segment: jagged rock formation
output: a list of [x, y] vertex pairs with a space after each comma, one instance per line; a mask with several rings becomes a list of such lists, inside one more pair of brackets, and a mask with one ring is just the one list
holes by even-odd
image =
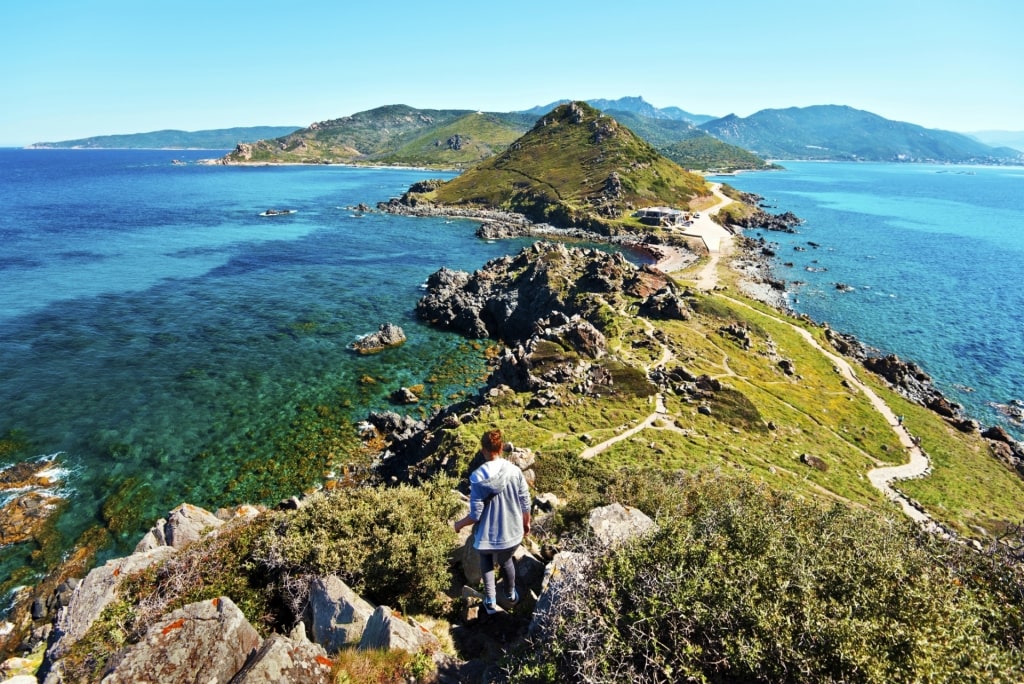
[[533, 332], [536, 322], [554, 312], [586, 317], [594, 315], [601, 307], [600, 296], [614, 297], [620, 293], [635, 297], [645, 297], [670, 287], [668, 277], [656, 269], [648, 267], [637, 268], [620, 255], [587, 249], [568, 249], [563, 244], [537, 243], [513, 257], [506, 256], [491, 261], [474, 274], [443, 269], [428, 277], [427, 294], [417, 303], [417, 314], [431, 323], [456, 330], [471, 338], [495, 337], [509, 342], [524, 340]]
[[749, 215], [730, 218], [730, 224], [746, 229], [761, 229], [792, 234], [796, 233], [796, 227], [804, 221], [791, 212], [786, 212], [779, 214], [773, 214], [757, 208]]

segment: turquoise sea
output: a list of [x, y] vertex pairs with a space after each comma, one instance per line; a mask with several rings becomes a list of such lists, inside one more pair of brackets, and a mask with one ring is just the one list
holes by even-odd
[[[319, 445], [323, 426], [338, 418], [356, 422], [371, 410], [390, 408], [386, 395], [400, 386], [422, 384], [437, 403], [474, 391], [485, 366], [481, 351], [459, 337], [421, 325], [412, 312], [426, 277], [442, 265], [469, 270], [527, 244], [526, 240], [491, 243], [474, 238], [475, 222], [407, 218], [355, 211], [348, 207], [387, 199], [434, 172], [325, 166], [244, 168], [196, 165], [194, 161], [220, 152], [0, 150], [0, 446], [0, 466], [57, 454], [64, 474], [60, 492], [70, 502], [58, 517], [48, 551], [66, 549], [92, 526], [115, 527], [104, 556], [123, 555], [156, 519], [184, 500], [209, 508], [255, 501], [272, 503], [322, 479], [323, 473], [293, 455]], [[1018, 284], [1024, 256], [1024, 169], [789, 163], [785, 172], [741, 175], [724, 179], [808, 220], [797, 235], [765, 234], [780, 245], [780, 277], [807, 282], [794, 290], [794, 308], [922, 365], [947, 393], [987, 424], [1002, 422], [989, 403], [1024, 397], [1024, 297]], [[367, 358], [351, 353], [348, 344], [388, 320], [403, 326], [410, 340], [404, 346]], [[30, 543], [0, 547], [0, 586], [17, 571], [42, 565]], [[260, 217], [267, 208], [298, 210], [288, 216]], [[831, 283], [839, 281], [857, 288], [840, 294]], [[0, 506], [13, 495], [0, 491]]]
[[[475, 222], [396, 217], [346, 208], [388, 199], [435, 172], [346, 168], [333, 166], [244, 168], [195, 165], [195, 159], [222, 155], [222, 151], [0, 150], [0, 439], [26, 445], [0, 458], [0, 465], [56, 454], [65, 473], [61, 492], [71, 503], [58, 519], [56, 548], [66, 548], [92, 525], [115, 526], [115, 542], [103, 554], [123, 555], [156, 519], [184, 500], [213, 509], [246, 501], [272, 503], [320, 482], [324, 472], [285, 459], [297, 449], [316, 448], [322, 427], [334, 414], [354, 423], [372, 410], [391, 408], [386, 395], [399, 387], [422, 384], [438, 403], [477, 389], [466, 385], [486, 369], [482, 354], [456, 335], [431, 329], [415, 319], [414, 306], [426, 277], [441, 266], [472, 270], [528, 241], [490, 243], [474, 238]], [[386, 320], [404, 327], [409, 340], [404, 346], [371, 356], [357, 356], [346, 347], [357, 337], [374, 331]], [[32, 544], [19, 544], [0, 549], [0, 582], [31, 561]], [[287, 216], [260, 217], [267, 208], [298, 210]], [[16, 493], [0, 491], [2, 505]]]
[[[739, 189], [762, 195], [770, 212], [791, 211], [805, 220], [795, 235], [763, 231], [747, 232], [778, 244], [775, 274], [790, 283], [792, 308], [882, 350], [915, 362], [931, 375], [940, 389], [985, 425], [1002, 425], [1019, 439], [1024, 438], [1021, 426], [1007, 419], [996, 407], [1024, 397], [1024, 168], [781, 161], [786, 170], [717, 178]], [[837, 283], [853, 287], [851, 291], [839, 291]]]

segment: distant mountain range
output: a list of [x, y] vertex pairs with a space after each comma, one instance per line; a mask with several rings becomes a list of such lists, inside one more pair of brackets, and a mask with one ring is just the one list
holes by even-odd
[[989, 130], [987, 131], [977, 131], [968, 133], [969, 136], [985, 144], [997, 147], [1002, 146], [1012, 148], [1024, 152], [1024, 131], [1011, 131]]
[[762, 110], [746, 118], [731, 115], [701, 124], [700, 128], [721, 140], [743, 148], [767, 158], [862, 161], [979, 163], [987, 164], [1024, 163], [1024, 155], [1020, 151], [1005, 147], [991, 147], [963, 134], [924, 128], [917, 125], [889, 120], [874, 114], [846, 106], [821, 105], [812, 107]]
[[[1002, 164], [1024, 164], [1024, 133], [990, 131], [967, 135], [889, 120], [869, 112], [835, 105], [763, 110], [744, 118], [732, 114], [719, 118], [689, 113], [677, 107], [656, 108], [641, 97], [626, 97], [615, 100], [595, 99], [586, 102], [620, 122], [684, 168], [712, 171], [770, 168], [765, 159], [785, 159]], [[37, 143], [31, 147], [234, 149], [222, 163], [342, 163], [404, 165], [444, 168], [468, 168], [504, 150], [539, 118], [569, 100], [518, 112], [481, 112], [470, 110], [423, 110], [403, 105], [389, 105], [343, 117], [317, 122], [305, 128], [283, 127], [253, 127], [191, 132], [165, 131], [119, 136], [104, 136], [52, 143]]]
[[[645, 101], [641, 96], [636, 97], [625, 97], [614, 100], [602, 99], [585, 100], [589, 105], [607, 113], [612, 111], [621, 112], [628, 112], [637, 116], [649, 119], [684, 121], [696, 125], [718, 118], [710, 115], [693, 114], [677, 107], [658, 108]], [[567, 99], [523, 110], [527, 113], [539, 116], [546, 114], [557, 106], [571, 102]]]
[[166, 130], [132, 134], [98, 136], [58, 142], [39, 142], [28, 147], [39, 149], [69, 148], [90, 149], [205, 149], [216, 150], [231, 149], [240, 143], [280, 137], [297, 130], [299, 126], [256, 126], [194, 131]]

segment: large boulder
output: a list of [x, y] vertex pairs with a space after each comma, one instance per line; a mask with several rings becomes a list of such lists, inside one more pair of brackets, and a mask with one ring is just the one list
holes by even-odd
[[68, 605], [59, 611], [54, 625], [54, 636], [47, 651], [44, 664], [52, 664], [61, 658], [86, 632], [107, 605], [115, 601], [117, 588], [126, 577], [164, 560], [175, 554], [177, 549], [167, 546], [109, 561], [103, 565], [93, 569], [74, 589]]
[[203, 537], [206, 533], [223, 525], [223, 521], [205, 509], [184, 503], [172, 510], [165, 525], [164, 534], [168, 546], [179, 549]]
[[415, 654], [425, 649], [433, 651], [439, 650], [440, 645], [436, 638], [425, 628], [417, 623], [404, 620], [387, 606], [379, 606], [374, 612], [367, 624], [359, 645], [359, 649], [400, 650]]
[[308, 613], [312, 639], [329, 653], [335, 653], [344, 647], [358, 645], [361, 639], [367, 623], [374, 612], [374, 606], [362, 598], [335, 575], [313, 579], [310, 589]]
[[333, 664], [321, 646], [308, 642], [294, 641], [281, 635], [275, 634], [267, 639], [248, 663], [230, 680], [230, 684], [333, 684], [332, 671]]
[[202, 682], [211, 684], [231, 681], [262, 644], [262, 639], [235, 604], [227, 596], [190, 604], [169, 614], [151, 626], [143, 640], [115, 656], [109, 673], [103, 680], [104, 684], [162, 684]]
[[558, 603], [573, 592], [575, 587], [581, 586], [583, 576], [590, 564], [590, 559], [586, 554], [573, 552], [559, 552], [546, 567], [540, 594], [535, 607], [529, 629], [531, 634], [535, 634], [542, 629], [557, 609]]
[[657, 524], [639, 509], [623, 506], [617, 502], [607, 506], [593, 509], [589, 516], [589, 527], [597, 539], [605, 546], [613, 546], [635, 537], [645, 535], [657, 529]]

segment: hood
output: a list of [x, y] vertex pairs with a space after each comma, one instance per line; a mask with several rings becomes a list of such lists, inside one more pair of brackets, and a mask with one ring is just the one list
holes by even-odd
[[497, 460], [489, 462], [480, 467], [477, 472], [480, 474], [479, 479], [472, 480], [489, 494], [497, 494], [504, 490], [508, 484], [512, 481], [515, 475], [515, 467], [503, 459], [497, 459]]

